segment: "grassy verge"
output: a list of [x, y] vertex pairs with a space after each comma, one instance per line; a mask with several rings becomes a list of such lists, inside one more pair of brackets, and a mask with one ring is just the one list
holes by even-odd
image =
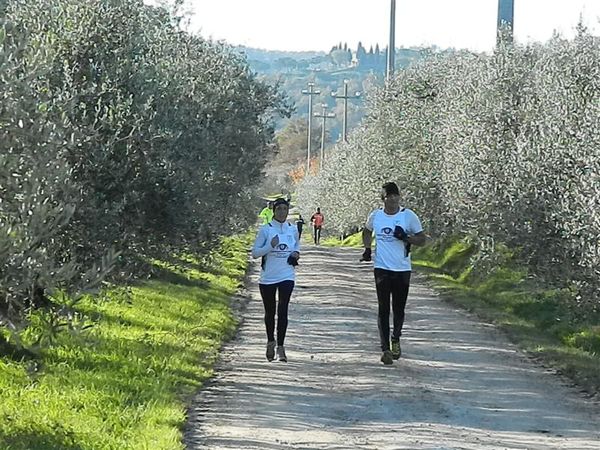
[[337, 247], [341, 246], [346, 247], [362, 247], [362, 233], [356, 233], [349, 236], [342, 240], [334, 237], [329, 237], [325, 239], [321, 240], [321, 245], [329, 247]]
[[130, 295], [124, 295], [124, 289], [115, 289], [102, 302], [85, 300], [79, 311], [93, 322], [90, 328], [80, 333], [62, 332], [55, 343], [43, 352], [40, 361], [15, 361], [0, 356], [0, 448], [7, 450], [82, 449], [183, 449], [181, 431], [185, 419], [186, 403], [190, 397], [212, 373], [212, 368], [222, 341], [233, 334], [236, 325], [228, 300], [236, 291], [245, 273], [251, 236], [240, 238], [224, 239], [221, 246], [208, 261], [198, 261], [189, 256], [181, 259], [181, 264], [154, 263], [160, 268], [157, 278], [128, 288]]
[[[550, 288], [529, 275], [526, 267], [516, 266], [510, 251], [500, 248], [500, 257], [496, 265], [484, 274], [475, 275], [471, 262], [476, 249], [466, 241], [458, 239], [447, 239], [416, 249], [413, 253], [413, 265], [426, 275], [436, 289], [442, 292], [445, 299], [474, 313], [487, 322], [494, 323], [507, 334], [510, 339], [541, 362], [567, 376], [588, 392], [596, 395], [600, 393], [600, 316], [589, 314], [585, 315], [575, 307], [574, 293], [567, 289]], [[328, 239], [323, 245], [361, 247], [360, 234], [355, 234], [343, 240]]]

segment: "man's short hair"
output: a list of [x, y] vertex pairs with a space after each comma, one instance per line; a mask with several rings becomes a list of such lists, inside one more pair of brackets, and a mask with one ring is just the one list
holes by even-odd
[[384, 197], [388, 195], [400, 195], [399, 190], [399, 189], [396, 183], [392, 182], [386, 182], [382, 187], [382, 197]]
[[277, 198], [273, 203], [273, 209], [277, 208], [278, 205], [285, 204], [289, 209], [289, 203], [286, 199], [279, 197], [281, 198]]

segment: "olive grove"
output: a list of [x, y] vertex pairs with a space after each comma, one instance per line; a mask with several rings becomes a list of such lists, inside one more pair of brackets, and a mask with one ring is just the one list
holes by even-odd
[[347, 144], [337, 145], [319, 175], [305, 178], [298, 187], [299, 201], [309, 209], [319, 206], [327, 213], [329, 227], [341, 234], [362, 226], [370, 210], [379, 205], [379, 187], [387, 180], [397, 181], [401, 189], [403, 202], [421, 216], [429, 233], [435, 238], [446, 235], [463, 236], [473, 239], [485, 255], [492, 256], [499, 243], [506, 244], [538, 276], [574, 287], [579, 293], [578, 300], [597, 310], [600, 288], [600, 42], [580, 27], [575, 40], [566, 40], [557, 36], [547, 43], [527, 46], [502, 45], [491, 55], [464, 52], [441, 54], [424, 60], [398, 73], [387, 86], [371, 94], [366, 118]]
[[272, 117], [289, 112], [279, 90], [256, 79], [243, 58], [226, 46], [182, 31], [175, 17], [164, 8], [146, 6], [141, 0], [4, 0], [0, 2], [0, 324], [18, 329], [32, 306], [48, 305], [66, 293], [71, 297], [95, 287], [108, 276], [128, 276], [136, 271], [136, 261], [203, 248], [216, 237], [238, 229], [256, 218], [251, 196], [272, 145]]

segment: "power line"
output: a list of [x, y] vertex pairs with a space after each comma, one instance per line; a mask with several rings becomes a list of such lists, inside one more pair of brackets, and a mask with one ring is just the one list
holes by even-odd
[[307, 161], [306, 176], [310, 173], [311, 144], [311, 138], [312, 118], [313, 114], [312, 110], [313, 108], [312, 106], [313, 96], [320, 95], [321, 91], [319, 90], [314, 90], [314, 83], [308, 81], [307, 85], [308, 89], [302, 91], [302, 95], [309, 95], [308, 104], [308, 119], [307, 156]]
[[320, 169], [322, 170], [323, 166], [324, 156], [325, 132], [326, 128], [326, 120], [329, 118], [334, 118], [336, 114], [327, 112], [328, 107], [326, 104], [322, 104], [322, 114], [314, 113], [314, 117], [322, 118], [322, 125], [321, 146]]
[[396, 7], [396, 0], [391, 0], [390, 22], [389, 41], [387, 59], [386, 75], [386, 79], [389, 80], [393, 77], [394, 73], [395, 65], [395, 29]]
[[347, 126], [348, 104], [348, 99], [356, 99], [360, 97], [361, 93], [357, 91], [354, 95], [348, 95], [348, 80], [344, 80], [343, 95], [336, 94], [338, 93], [332, 91], [331, 96], [336, 99], [343, 99], [344, 101], [343, 113], [342, 132], [342, 136], [343, 142], [347, 142]]

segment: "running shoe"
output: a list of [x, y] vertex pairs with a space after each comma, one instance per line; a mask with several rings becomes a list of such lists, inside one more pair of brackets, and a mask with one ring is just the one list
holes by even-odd
[[399, 359], [401, 355], [401, 351], [400, 342], [398, 341], [392, 341], [391, 344], [391, 350], [393, 359], [397, 360]]
[[278, 358], [280, 362], [287, 362], [287, 357], [286, 355], [284, 346], [278, 346], [277, 348], [277, 352]]
[[393, 359], [392, 352], [389, 350], [385, 350], [382, 355], [381, 358], [381, 362], [386, 365], [390, 365], [393, 364]]
[[268, 361], [273, 361], [275, 358], [275, 352], [276, 342], [274, 341], [270, 341], [267, 343], [266, 352], [266, 357]]

